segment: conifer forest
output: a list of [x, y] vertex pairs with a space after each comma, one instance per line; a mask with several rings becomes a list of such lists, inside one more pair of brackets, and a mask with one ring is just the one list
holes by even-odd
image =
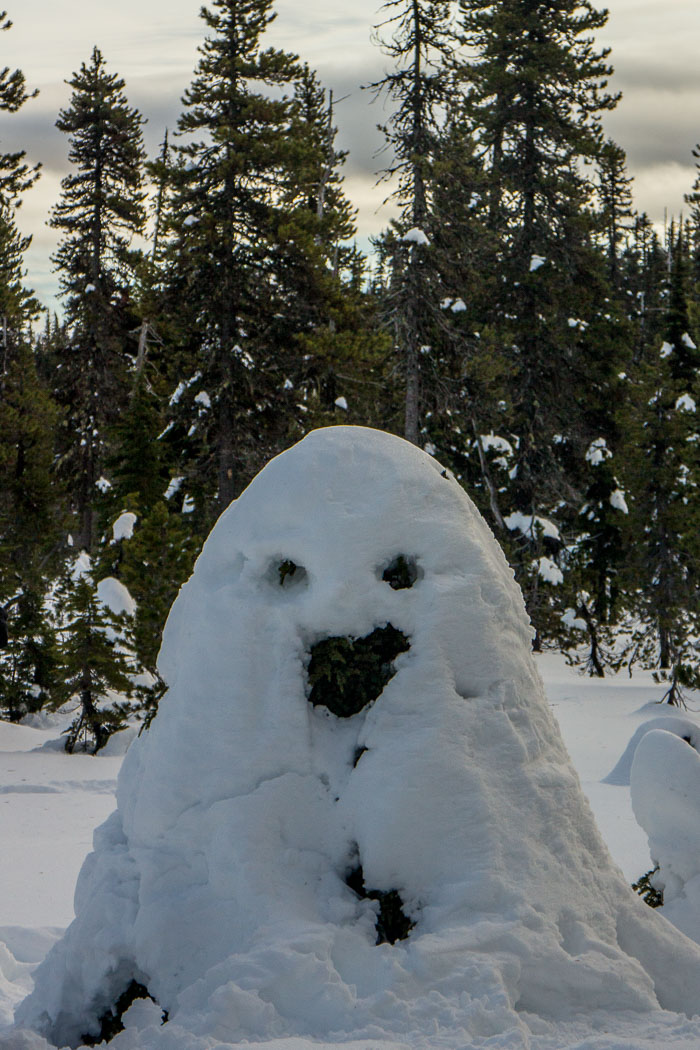
[[[164, 688], [155, 664], [164, 620], [214, 521], [269, 459], [315, 428], [348, 423], [388, 430], [420, 446], [451, 470], [483, 513], [516, 572], [535, 631], [534, 647], [564, 649], [591, 676], [634, 666], [658, 672], [659, 698], [682, 707], [687, 689], [700, 686], [700, 180], [687, 188], [687, 214], [661, 232], [635, 206], [624, 152], [605, 132], [605, 116], [619, 102], [609, 52], [595, 42], [608, 13], [584, 0], [385, 0], [373, 32], [386, 60], [384, 79], [365, 87], [385, 98], [385, 150], [376, 162], [396, 214], [365, 255], [354, 242], [355, 207], [345, 192], [333, 97], [302, 57], [269, 47], [265, 32], [275, 16], [273, 0], [212, 0], [202, 11], [200, 55], [175, 128], [164, 129], [158, 155], [147, 157], [142, 135], [145, 117], [129, 103], [129, 87], [97, 47], [68, 78], [72, 96], [55, 123], [65, 136], [71, 169], [47, 220], [60, 236], [53, 263], [60, 280], [63, 314], [48, 315], [34, 298], [16, 211], [41, 174], [23, 152], [0, 152], [0, 716], [13, 721], [72, 701], [76, 710], [66, 749], [98, 751], [127, 718], [151, 719]], [[12, 69], [0, 71], [0, 109], [5, 124], [33, 94], [30, 70]], [[12, 55], [11, 11], [0, 16], [5, 55]]]

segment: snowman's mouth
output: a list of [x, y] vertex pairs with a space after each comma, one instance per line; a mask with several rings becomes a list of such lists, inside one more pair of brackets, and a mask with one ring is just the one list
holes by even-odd
[[323, 706], [337, 716], [345, 718], [353, 716], [377, 699], [396, 672], [394, 662], [400, 654], [410, 649], [409, 637], [389, 623], [377, 628], [365, 637], [335, 636], [322, 639], [311, 647], [308, 669], [309, 701], [313, 706]]
[[397, 890], [381, 891], [366, 888], [362, 866], [357, 864], [346, 876], [345, 881], [347, 886], [362, 899], [371, 899], [377, 901], [379, 905], [379, 909], [375, 926], [377, 934], [376, 945], [387, 943], [392, 944], [399, 940], [405, 940], [416, 924], [406, 916], [403, 910], [404, 903]]

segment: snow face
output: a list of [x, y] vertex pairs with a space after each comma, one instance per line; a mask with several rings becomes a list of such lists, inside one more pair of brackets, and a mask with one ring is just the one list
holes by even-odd
[[[557, 1048], [580, 1045], [581, 1032], [621, 1030], [612, 1015], [646, 1016], [657, 1025], [687, 1025], [657, 1009], [695, 1011], [700, 970], [699, 951], [632, 894], [607, 855], [558, 734], [530, 654], [530, 629], [514, 579], [492, 535], [463, 491], [437, 461], [399, 438], [362, 428], [338, 427], [317, 431], [270, 463], [219, 520], [168, 618], [159, 666], [170, 688], [151, 727], [129, 749], [119, 778], [117, 810], [99, 830], [76, 887], [76, 920], [37, 972], [35, 990], [18, 1011], [17, 1022], [60, 1044], [76, 1044], [135, 978], [146, 986], [171, 1019], [161, 1028], [149, 1007], [136, 1011], [113, 1050], [208, 1047], [286, 1039], [367, 1046]], [[375, 699], [346, 718], [309, 702], [311, 666], [323, 643], [359, 644], [390, 628], [402, 639]], [[394, 943], [377, 943], [384, 900], [394, 892], [411, 932]], [[630, 1046], [606, 1037], [599, 1047]]]

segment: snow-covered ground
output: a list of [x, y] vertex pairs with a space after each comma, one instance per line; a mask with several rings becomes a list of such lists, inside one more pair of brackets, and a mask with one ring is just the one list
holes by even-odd
[[[0, 1028], [10, 1025], [14, 1005], [30, 991], [32, 970], [74, 916], [73, 893], [78, 872], [91, 846], [93, 830], [112, 812], [120, 757], [68, 755], [44, 746], [59, 739], [60, 723], [40, 729], [0, 722], [0, 971]], [[700, 724], [700, 717], [693, 710], [683, 713], [656, 704], [663, 691], [646, 672], [636, 672], [631, 679], [625, 672], [602, 680], [583, 677], [559, 654], [543, 653], [535, 660], [546, 685], [547, 696], [607, 846], [630, 883], [651, 867], [647, 836], [637, 823], [632, 812], [629, 786], [604, 784], [603, 779], [613, 770], [638, 727], [655, 717], [689, 718]]]

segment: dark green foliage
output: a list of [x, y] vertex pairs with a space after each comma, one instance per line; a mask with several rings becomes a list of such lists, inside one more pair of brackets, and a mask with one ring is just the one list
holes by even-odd
[[[130, 707], [125, 699], [132, 695], [133, 688], [129, 674], [131, 669], [117, 637], [118, 622], [99, 601], [91, 578], [85, 574], [76, 579], [64, 581], [61, 595], [61, 611], [66, 621], [59, 631], [61, 639], [61, 655], [60, 678], [52, 693], [52, 706], [56, 708], [69, 701], [76, 701], [78, 705], [76, 716], [66, 733], [66, 749], [69, 753], [78, 750], [95, 754], [106, 744], [111, 734], [123, 727]], [[114, 700], [115, 694], [125, 700]]]
[[[280, 563], [278, 567], [279, 580], [280, 586], [284, 587], [289, 582], [293, 581], [295, 578], [297, 573], [301, 568], [292, 561], [288, 559]], [[303, 567], [300, 572], [304, 572]]]
[[[114, 1007], [107, 1011], [99, 1018], [100, 1030], [97, 1035], [86, 1034], [80, 1037], [83, 1044], [87, 1046], [96, 1046], [104, 1042], [109, 1042], [124, 1029], [123, 1016], [137, 999], [149, 999], [153, 1002], [157, 1002], [144, 985], [132, 979], [129, 985], [116, 1001]], [[164, 1012], [163, 1023], [167, 1022], [167, 1013]]]
[[641, 896], [650, 907], [655, 908], [662, 906], [664, 902], [663, 892], [656, 889], [650, 884], [650, 879], [659, 869], [658, 864], [656, 867], [645, 874], [636, 882], [632, 884], [632, 888], [637, 894]]
[[393, 590], [410, 589], [414, 584], [418, 578], [418, 570], [415, 558], [399, 555], [392, 560], [382, 573], [382, 580], [388, 583]]
[[377, 938], [376, 945], [387, 943], [393, 944], [397, 941], [407, 939], [411, 930], [415, 927], [415, 923], [404, 914], [402, 898], [397, 890], [382, 891], [365, 888], [364, 876], [362, 866], [357, 866], [345, 877], [346, 884], [362, 899], [370, 899], [379, 902], [379, 910], [376, 923]]
[[70, 330], [66, 331], [53, 377], [53, 393], [65, 412], [65, 426], [59, 448], [61, 470], [70, 491], [79, 546], [91, 551], [97, 543], [96, 485], [103, 471], [108, 427], [118, 419], [129, 390], [127, 371], [136, 347], [129, 335], [138, 320], [132, 299], [137, 256], [130, 247], [132, 238], [142, 232], [145, 220], [144, 161], [141, 114], [130, 107], [124, 94], [124, 81], [109, 72], [98, 48], [69, 82], [73, 90], [69, 106], [58, 115], [57, 128], [70, 136], [69, 160], [75, 169], [62, 180], [62, 194], [49, 223], [63, 234], [55, 255]]
[[[25, 150], [0, 154], [0, 207], [4, 208], [9, 204], [16, 205], [22, 193], [32, 185], [38, 176], [40, 164], [32, 168], [27, 162]], [[9, 67], [4, 67], [0, 72], [0, 112], [15, 113], [23, 106], [26, 101], [38, 94], [36, 90], [32, 92], [27, 92], [25, 77], [22, 71], [18, 69], [11, 71]], [[3, 10], [0, 14], [0, 31], [10, 30], [12, 23]]]
[[358, 639], [340, 636], [323, 639], [311, 647], [308, 674], [310, 689], [309, 700], [312, 705], [325, 707], [339, 717], [351, 717], [377, 699], [395, 672], [393, 662], [400, 653], [408, 651], [410, 647], [408, 637], [388, 623], [385, 627], [376, 629], [368, 636]]

